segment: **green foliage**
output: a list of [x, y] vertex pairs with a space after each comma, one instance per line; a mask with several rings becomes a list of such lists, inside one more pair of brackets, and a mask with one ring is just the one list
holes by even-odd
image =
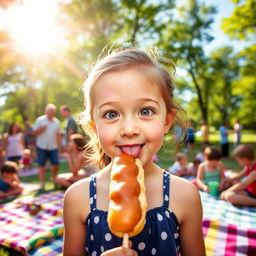
[[256, 33], [256, 1], [254, 0], [233, 0], [233, 2], [237, 4], [231, 16], [227, 18], [224, 19], [224, 21], [222, 25], [222, 29], [232, 38], [245, 39], [249, 39], [250, 35]]
[[[256, 124], [256, 119], [251, 111], [256, 111], [255, 90], [256, 49], [253, 40], [255, 32], [255, 0], [240, 0], [232, 1], [238, 5], [231, 17], [225, 19], [223, 27], [227, 33], [236, 38], [245, 38], [252, 44], [237, 55], [233, 55], [233, 50], [225, 46], [207, 56], [204, 46], [213, 40], [211, 28], [217, 9], [213, 6], [209, 6], [197, 0], [188, 0], [186, 4], [177, 8], [174, 0], [162, 0], [158, 1], [144, 0], [118, 0], [73, 0], [61, 4], [58, 22], [65, 28], [66, 38], [68, 45], [64, 50], [58, 49], [54, 54], [44, 56], [39, 59], [29, 58], [11, 47], [5, 47], [14, 44], [7, 30], [0, 29], [0, 97], [5, 97], [6, 101], [1, 107], [0, 126], [1, 131], [6, 131], [9, 123], [15, 121], [22, 123], [25, 119], [29, 119], [33, 122], [35, 118], [44, 113], [45, 104], [52, 102], [59, 108], [63, 104], [71, 105], [73, 113], [81, 112], [84, 104], [83, 94], [81, 87], [90, 67], [100, 53], [105, 54], [109, 49], [122, 45], [126, 47], [133, 45], [143, 48], [156, 45], [160, 48], [160, 60], [164, 62], [167, 67], [172, 68], [169, 59], [174, 60], [182, 73], [177, 72], [175, 80], [177, 85], [175, 92], [176, 99], [187, 111], [190, 118], [198, 122], [201, 118], [208, 119], [212, 124], [217, 124], [226, 119], [232, 121], [238, 117], [244, 125]], [[192, 99], [186, 102], [183, 98], [188, 92]], [[61, 118], [59, 110], [56, 117]]]
[[[189, 77], [186, 81], [192, 92], [194, 92], [197, 97], [198, 102], [198, 107], [201, 112], [201, 118], [208, 119], [208, 106], [209, 96], [211, 92], [212, 83], [211, 78], [208, 74], [207, 56], [206, 56], [203, 48], [204, 44], [209, 42], [213, 39], [209, 30], [213, 21], [213, 16], [216, 12], [215, 7], [209, 7], [194, 0], [190, 0], [186, 6], [182, 6], [178, 9], [180, 17], [173, 22], [169, 22], [170, 24], [159, 44], [164, 46], [165, 49], [170, 49], [176, 53], [180, 60], [179, 66], [186, 70]], [[178, 84], [180, 89], [182, 84]]]
[[235, 81], [233, 81], [234, 89], [234, 93], [236, 98], [238, 97], [242, 98], [241, 103], [239, 106], [238, 116], [243, 123], [248, 126], [252, 126], [256, 124], [255, 115], [251, 114], [256, 111], [255, 94], [255, 89], [256, 79], [255, 75], [256, 65], [256, 46], [255, 42], [256, 24], [256, 0], [237, 0], [233, 1], [236, 5], [236, 6], [231, 16], [225, 19], [222, 25], [223, 30], [232, 38], [241, 39], [246, 39], [247, 47], [238, 54], [237, 58], [239, 61], [240, 71], [239, 69], [238, 79]]

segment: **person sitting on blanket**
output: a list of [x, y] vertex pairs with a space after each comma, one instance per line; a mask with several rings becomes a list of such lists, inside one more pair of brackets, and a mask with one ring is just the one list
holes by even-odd
[[213, 182], [214, 181], [218, 182], [219, 186], [218, 187], [218, 191], [221, 191], [228, 186], [228, 179], [226, 179], [224, 172], [224, 165], [220, 160], [221, 156], [219, 150], [216, 148], [211, 146], [207, 146], [207, 148], [205, 148], [204, 153], [205, 161], [200, 164], [198, 168], [197, 176], [195, 185], [201, 190], [205, 191], [206, 192], [210, 192], [209, 183]]
[[180, 152], [176, 154], [176, 160], [174, 164], [168, 168], [168, 171], [172, 174], [179, 176], [190, 176], [194, 174], [190, 172], [187, 165], [187, 156], [183, 153]]
[[254, 152], [251, 146], [243, 144], [237, 147], [233, 152], [233, 156], [240, 165], [244, 167], [240, 173], [229, 180], [237, 183], [235, 184], [221, 194], [220, 197], [223, 200], [225, 200], [235, 205], [242, 206], [256, 206], [256, 161]]
[[0, 197], [1, 199], [5, 199], [9, 197], [10, 196], [17, 196], [21, 194], [23, 190], [23, 186], [20, 182], [18, 175], [19, 168], [17, 164], [15, 162], [9, 161], [4, 162], [4, 163], [1, 168], [0, 187]]
[[85, 154], [90, 152], [86, 151], [86, 146], [87, 142], [85, 138], [80, 134], [73, 134], [70, 136], [70, 140], [68, 143], [67, 153], [63, 154], [63, 156], [67, 158], [69, 167], [71, 173], [66, 173], [57, 175], [56, 183], [60, 186], [64, 188], [67, 188], [72, 184], [77, 181], [81, 179], [89, 176], [95, 172], [96, 168], [95, 167], [88, 164], [88, 161]]

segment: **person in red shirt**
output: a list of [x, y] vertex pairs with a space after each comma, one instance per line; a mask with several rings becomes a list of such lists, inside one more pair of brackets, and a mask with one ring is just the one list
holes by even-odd
[[233, 183], [236, 182], [233, 186], [223, 192], [220, 196], [220, 198], [238, 206], [256, 206], [256, 161], [254, 152], [251, 146], [243, 144], [237, 147], [233, 153], [233, 156], [240, 165], [244, 167], [241, 172], [229, 180]]

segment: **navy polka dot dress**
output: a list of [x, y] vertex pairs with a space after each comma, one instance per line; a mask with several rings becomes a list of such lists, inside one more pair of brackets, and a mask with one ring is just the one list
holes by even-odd
[[[146, 213], [146, 222], [142, 232], [134, 237], [130, 238], [132, 242], [132, 248], [137, 251], [139, 256], [147, 256], [151, 255], [164, 256], [174, 256], [179, 255], [180, 244], [179, 235], [179, 225], [175, 214], [168, 208], [169, 204], [169, 194], [170, 174], [164, 171], [163, 176], [164, 181], [163, 196], [164, 201], [162, 206], [151, 209]], [[105, 251], [122, 245], [122, 239], [117, 237], [109, 231], [107, 220], [107, 212], [96, 208], [96, 176], [92, 174], [90, 182], [90, 203], [91, 211], [86, 220], [86, 227], [87, 231], [86, 240], [86, 249], [87, 255], [94, 256], [98, 256]]]

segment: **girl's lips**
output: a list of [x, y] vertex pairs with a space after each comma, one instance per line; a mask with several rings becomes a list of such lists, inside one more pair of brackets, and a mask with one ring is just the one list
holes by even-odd
[[140, 153], [141, 155], [143, 144], [137, 144], [135, 145], [126, 145], [120, 146], [120, 148], [122, 152], [122, 153], [130, 155], [134, 157], [135, 158], [139, 157]]

